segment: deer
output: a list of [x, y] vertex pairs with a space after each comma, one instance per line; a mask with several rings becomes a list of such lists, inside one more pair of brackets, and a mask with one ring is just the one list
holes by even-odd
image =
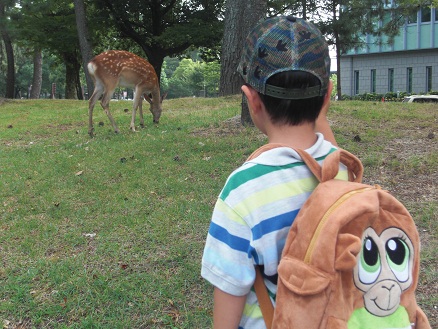
[[92, 120], [94, 105], [102, 95], [101, 105], [112, 125], [115, 133], [119, 133], [119, 129], [110, 112], [109, 107], [109, 103], [117, 86], [128, 87], [134, 88], [134, 95], [132, 117], [130, 125], [130, 129], [135, 132], [135, 121], [137, 108], [139, 109], [140, 119], [140, 126], [144, 129], [144, 121], [142, 107], [143, 96], [150, 105], [150, 110], [153, 116], [153, 123], [158, 124], [162, 110], [162, 102], [168, 93], [160, 96], [160, 88], [157, 75], [152, 65], [146, 60], [130, 52], [121, 50], [109, 50], [96, 56], [89, 62], [87, 67], [95, 86], [94, 91], [89, 100], [89, 124], [88, 133], [92, 138], [94, 135], [93, 120]]

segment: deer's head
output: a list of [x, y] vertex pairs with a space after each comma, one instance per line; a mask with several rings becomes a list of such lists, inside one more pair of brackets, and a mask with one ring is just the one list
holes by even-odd
[[153, 117], [153, 122], [158, 124], [161, 116], [162, 110], [162, 103], [165, 98], [167, 96], [167, 92], [160, 96], [159, 92], [154, 95], [150, 94], [151, 95], [144, 94], [144, 97], [146, 101], [150, 104], [150, 112], [152, 113]]

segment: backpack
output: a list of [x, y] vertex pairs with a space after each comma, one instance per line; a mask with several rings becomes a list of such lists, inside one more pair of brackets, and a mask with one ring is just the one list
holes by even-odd
[[[260, 269], [256, 265], [256, 279], [254, 286], [267, 328], [328, 329], [367, 329], [400, 328], [431, 329], [426, 316], [416, 303], [415, 290], [418, 282], [420, 241], [416, 226], [407, 209], [392, 195], [378, 186], [362, 184], [363, 166], [358, 158], [344, 150], [338, 150], [328, 155], [321, 166], [305, 151], [295, 150], [320, 182], [300, 210], [289, 231], [278, 268], [278, 282], [275, 310], [268, 295]], [[335, 179], [341, 162], [349, 170], [349, 181]], [[283, 145], [268, 144], [253, 152], [251, 159], [268, 149]]]

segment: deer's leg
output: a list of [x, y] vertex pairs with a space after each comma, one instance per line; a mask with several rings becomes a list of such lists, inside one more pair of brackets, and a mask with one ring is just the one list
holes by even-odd
[[96, 85], [93, 93], [89, 100], [89, 111], [88, 109], [89, 115], [89, 122], [88, 133], [92, 138], [94, 134], [93, 122], [92, 118], [93, 114], [93, 111], [95, 104], [102, 94], [103, 93], [103, 89]]
[[119, 133], [119, 130], [110, 112], [109, 107], [109, 103], [112, 96], [112, 92], [105, 92], [103, 95], [103, 97], [101, 103], [102, 107], [107, 115], [112, 125], [115, 132], [115, 133]]
[[143, 101], [142, 97], [140, 97], [139, 104], [139, 108], [140, 124], [141, 128], [144, 128], [145, 127], [144, 122], [143, 112], [142, 107], [142, 101]]
[[135, 131], [135, 123], [136, 111], [141, 101], [142, 94], [140, 90], [136, 86], [135, 93], [133, 104], [132, 119], [131, 118], [130, 129], [133, 131]]

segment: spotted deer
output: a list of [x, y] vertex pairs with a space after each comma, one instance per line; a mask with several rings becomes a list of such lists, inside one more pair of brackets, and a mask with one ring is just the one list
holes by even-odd
[[137, 107], [139, 109], [140, 117], [140, 126], [144, 128], [144, 121], [142, 107], [142, 100], [143, 96], [150, 104], [150, 110], [153, 116], [153, 122], [158, 124], [162, 110], [162, 102], [166, 95], [160, 95], [160, 88], [158, 79], [155, 71], [152, 65], [144, 59], [127, 51], [109, 50], [94, 57], [88, 64], [88, 70], [94, 82], [95, 86], [93, 93], [89, 100], [89, 127], [88, 132], [91, 137], [94, 135], [93, 120], [92, 120], [94, 105], [102, 95], [101, 105], [108, 117], [116, 133], [119, 133], [119, 129], [112, 116], [109, 109], [109, 103], [114, 92], [117, 86], [130, 87], [134, 88], [134, 97], [132, 117], [130, 125], [130, 130], [135, 131], [135, 120]]

